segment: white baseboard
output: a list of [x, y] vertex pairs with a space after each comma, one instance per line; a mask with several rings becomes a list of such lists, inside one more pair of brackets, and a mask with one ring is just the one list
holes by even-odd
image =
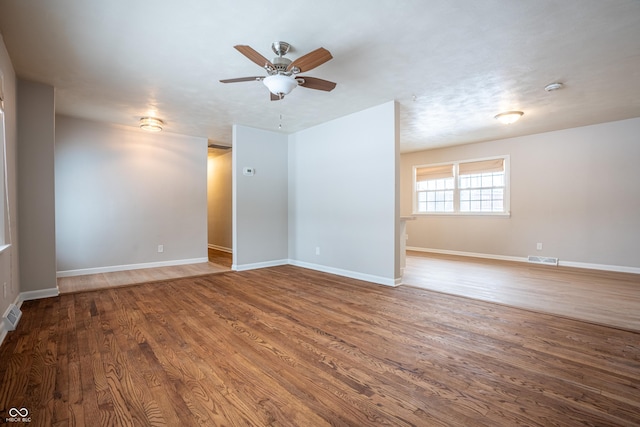
[[204, 263], [208, 262], [208, 257], [202, 258], [184, 259], [178, 260], [166, 261], [145, 263], [122, 265], [102, 267], [82, 269], [59, 271], [57, 273], [57, 277], [68, 277], [92, 274], [96, 274], [114, 272], [140, 269], [184, 265], [189, 264]]
[[[427, 248], [413, 247], [407, 247], [406, 249], [411, 251], [461, 256], [490, 259], [511, 261], [520, 262], [528, 262], [526, 257], [520, 257], [478, 253]], [[640, 274], [640, 268], [636, 267], [632, 267], [600, 264], [566, 261], [560, 260], [558, 264], [560, 266], [607, 271], [627, 273]]]
[[8, 332], [4, 319], [0, 319], [0, 346], [1, 346]]
[[208, 248], [211, 249], [220, 251], [228, 253], [233, 253], [232, 249], [230, 248], [225, 247], [212, 244], [208, 244]]
[[300, 267], [323, 272], [360, 280], [393, 287], [397, 286], [401, 284], [401, 279], [399, 278], [393, 279], [362, 273], [316, 264], [294, 260], [289, 260], [289, 264]]
[[569, 261], [559, 261], [559, 266], [571, 267], [575, 268], [590, 269], [606, 271], [628, 273], [636, 274], [640, 274], [640, 268], [636, 267], [632, 267], [611, 265], [598, 264], [577, 262]]
[[278, 266], [285, 265], [289, 264], [289, 261], [285, 259], [280, 259], [282, 260], [277, 260], [254, 263], [248, 264], [232, 265], [232, 270], [239, 271], [244, 271], [263, 268]]
[[337, 275], [374, 283], [389, 286], [399, 286], [401, 283], [401, 278], [392, 279], [346, 270], [310, 263], [289, 259], [282, 259], [273, 261], [239, 265], [233, 265], [231, 270], [240, 271], [244, 271], [262, 268], [284, 265], [291, 265]]
[[430, 248], [410, 247], [405, 248], [412, 251], [431, 253], [462, 256], [479, 258], [500, 260], [520, 262], [527, 262], [527, 257], [522, 257], [508, 256], [489, 254], [468, 252], [448, 250], [434, 249]]
[[18, 297], [19, 304], [15, 304], [19, 307], [21, 306], [22, 302], [26, 301], [46, 298], [55, 297], [59, 295], [59, 291], [57, 287], [51, 288], [41, 290], [21, 292]]

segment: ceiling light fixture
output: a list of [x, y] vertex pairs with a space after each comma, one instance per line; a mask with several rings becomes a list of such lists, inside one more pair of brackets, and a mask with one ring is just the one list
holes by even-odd
[[558, 82], [554, 82], [545, 86], [544, 90], [548, 92], [555, 91], [560, 89], [564, 87], [563, 83]]
[[141, 129], [152, 132], [160, 132], [163, 128], [162, 129], [163, 124], [164, 124], [162, 120], [156, 118], [150, 117], [144, 117], [140, 119], [140, 123], [139, 125]]
[[280, 74], [268, 76], [263, 79], [263, 82], [267, 87], [271, 93], [280, 97], [289, 94], [298, 84], [295, 78], [286, 75]]
[[515, 122], [521, 118], [524, 113], [520, 111], [509, 111], [507, 112], [501, 113], [495, 116], [495, 118], [499, 121], [504, 124], [511, 124]]

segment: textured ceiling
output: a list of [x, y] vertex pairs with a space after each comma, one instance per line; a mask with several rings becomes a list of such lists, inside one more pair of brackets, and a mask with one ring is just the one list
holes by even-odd
[[[209, 138], [216, 143], [231, 144], [231, 127], [234, 123], [260, 128], [290, 133], [392, 100], [399, 101], [401, 120], [401, 150], [405, 152], [442, 146], [504, 138], [640, 116], [640, 0], [346, 0], [300, 1], [128, 0], [90, 1], [82, 0], [0, 0], [0, 28], [18, 76], [55, 86], [57, 113], [133, 126], [141, 116], [154, 115], [166, 121], [166, 131]], [[330, 93], [298, 87], [282, 101], [270, 102], [267, 89], [259, 82], [221, 84], [220, 79], [261, 75], [263, 70], [232, 48], [238, 44], [248, 44], [268, 58], [272, 58], [271, 42], [281, 40], [292, 43], [291, 60], [321, 46], [329, 50], [335, 58], [306, 74], [337, 82], [336, 89]], [[505, 110], [521, 110], [526, 113], [516, 125], [500, 125], [492, 117]], [[562, 90], [547, 93], [543, 87], [556, 80], [565, 84]]]

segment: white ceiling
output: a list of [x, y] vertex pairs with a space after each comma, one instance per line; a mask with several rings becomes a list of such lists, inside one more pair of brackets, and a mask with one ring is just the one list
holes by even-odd
[[[640, 116], [640, 0], [383, 0], [188, 0], [180, 3], [174, 0], [0, 0], [0, 28], [18, 77], [55, 85], [57, 113], [133, 126], [141, 116], [154, 115], [166, 121], [166, 131], [209, 138], [216, 143], [230, 144], [233, 123], [277, 131], [281, 116], [282, 132], [290, 133], [395, 99], [400, 106], [402, 152], [524, 135]], [[221, 84], [220, 79], [261, 75], [263, 70], [232, 48], [246, 43], [271, 60], [271, 42], [281, 40], [292, 44], [291, 60], [321, 46], [331, 51], [334, 59], [305, 74], [338, 83], [332, 93], [298, 87], [282, 101], [270, 101], [267, 89], [259, 82]], [[526, 113], [516, 125], [499, 125], [492, 117], [505, 110], [521, 110]], [[543, 87], [554, 81], [565, 83], [562, 90], [547, 93]]]

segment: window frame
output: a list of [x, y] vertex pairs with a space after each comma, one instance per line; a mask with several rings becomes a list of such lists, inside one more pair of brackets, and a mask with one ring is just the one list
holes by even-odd
[[[412, 215], [421, 216], [475, 216], [510, 217], [511, 213], [510, 202], [510, 155], [495, 156], [452, 161], [436, 163], [414, 165], [412, 172]], [[464, 212], [460, 211], [460, 183], [459, 166], [460, 164], [495, 160], [502, 159], [504, 163], [504, 181], [503, 208], [503, 212]], [[419, 168], [448, 166], [452, 164], [454, 185], [453, 190], [453, 204], [454, 210], [450, 212], [422, 212], [418, 210], [418, 189], [417, 172]]]
[[[6, 152], [6, 137], [4, 104], [3, 93], [0, 89], [0, 253], [9, 247], [7, 235], [11, 231], [7, 229], [8, 208], [9, 210], [8, 201], [7, 169]], [[0, 86], [2, 83], [0, 80]]]
[[7, 235], [11, 231], [7, 229], [8, 206], [7, 166], [6, 157], [6, 137], [4, 103], [2, 87], [2, 81], [0, 81], [0, 253], [9, 247]]

